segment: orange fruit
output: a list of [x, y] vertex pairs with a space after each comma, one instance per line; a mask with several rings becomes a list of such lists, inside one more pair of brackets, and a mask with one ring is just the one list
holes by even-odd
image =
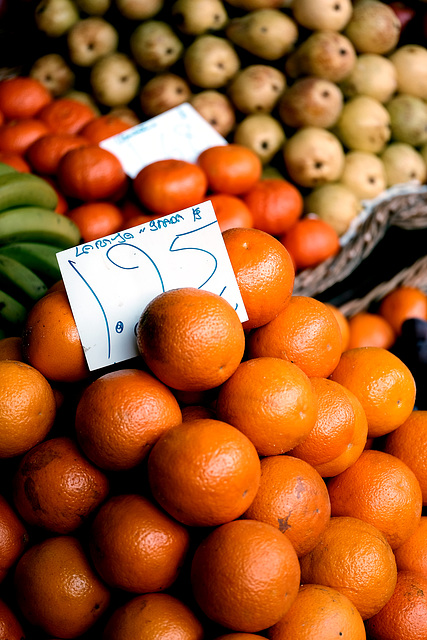
[[368, 438], [382, 436], [392, 431], [402, 424], [410, 415], [414, 407], [416, 389], [413, 375], [407, 366], [396, 356], [386, 349], [379, 347], [360, 347], [345, 351], [330, 376], [332, 380], [340, 383], [354, 393], [361, 403], [368, 421]]
[[45, 633], [62, 638], [75, 638], [91, 628], [107, 609], [110, 599], [110, 592], [95, 573], [78, 539], [72, 536], [60, 536], [47, 538], [31, 546], [20, 558], [14, 572], [14, 584], [16, 601], [25, 618], [33, 625], [42, 629]]
[[124, 224], [123, 217], [120, 208], [116, 205], [108, 201], [87, 202], [72, 209], [67, 212], [68, 217], [75, 222], [79, 229], [83, 242], [88, 242], [117, 232], [123, 228]]
[[219, 145], [207, 148], [198, 155], [197, 162], [207, 177], [208, 187], [211, 192], [224, 193], [234, 195], [242, 195], [254, 186], [260, 178], [262, 173], [262, 165], [261, 161], [257, 155], [252, 149], [235, 143], [224, 145]]
[[215, 212], [221, 232], [233, 228], [251, 228], [253, 225], [253, 219], [251, 213], [246, 205], [240, 197], [225, 193], [214, 193], [208, 198], [211, 202]]
[[18, 171], [27, 173], [31, 172], [31, 168], [27, 161], [24, 159], [20, 153], [17, 153], [8, 151], [0, 152], [0, 162], [1, 162], [10, 166]]
[[107, 150], [95, 145], [88, 145], [72, 149], [63, 155], [59, 162], [57, 169], [58, 184], [65, 195], [86, 202], [101, 200], [113, 200], [127, 189], [128, 179], [118, 158]]
[[51, 132], [59, 133], [78, 134], [83, 127], [96, 117], [96, 115], [91, 106], [81, 101], [64, 97], [59, 97], [46, 105], [38, 112], [37, 117], [48, 126]]
[[228, 302], [217, 294], [204, 290], [189, 287], [166, 291], [160, 294], [150, 301], [143, 311], [138, 322], [136, 333], [138, 350], [146, 364], [161, 381], [172, 388], [191, 391], [201, 391], [217, 387], [230, 377], [242, 360], [245, 346], [245, 337], [241, 322], [236, 312]]
[[296, 599], [286, 614], [274, 625], [268, 631], [269, 640], [315, 640], [328, 640], [341, 637], [353, 640], [366, 640], [366, 634], [363, 620], [359, 612], [346, 595], [333, 588], [318, 584], [304, 584], [300, 588]]
[[133, 190], [140, 203], [154, 213], [162, 215], [167, 215], [198, 204], [204, 200], [207, 188], [207, 177], [200, 167], [193, 163], [178, 159], [171, 158], [152, 162], [142, 168], [132, 181]]
[[35, 118], [28, 118], [26, 119], [9, 121], [0, 126], [0, 152], [16, 154], [23, 156], [27, 151], [30, 145], [35, 141], [49, 132], [47, 125]]
[[23, 553], [28, 546], [29, 538], [26, 527], [21, 520], [16, 511], [9, 503], [3, 495], [0, 495], [0, 582], [3, 582], [9, 571]]
[[342, 336], [342, 351], [346, 351], [348, 347], [349, 337], [349, 328], [348, 319], [340, 309], [334, 305], [330, 303], [325, 303], [327, 307], [331, 310], [335, 317], [340, 327], [341, 332]]
[[77, 439], [86, 456], [102, 469], [120, 470], [134, 467], [144, 459], [155, 442], [163, 432], [180, 423], [182, 418], [178, 403], [170, 390], [161, 382], [147, 372], [137, 369], [123, 369], [101, 375], [83, 390], [76, 408], [75, 425]]
[[171, 586], [178, 576], [189, 547], [189, 534], [186, 528], [172, 519], [147, 498], [134, 494], [113, 496], [99, 508], [91, 525], [89, 533], [89, 548], [91, 558], [97, 571], [106, 583], [112, 587], [135, 593], [145, 593], [161, 591]]
[[88, 139], [91, 143], [98, 144], [105, 139], [118, 134], [132, 127], [132, 125], [114, 114], [106, 114], [96, 117], [83, 126], [78, 134]]
[[36, 368], [20, 361], [8, 360], [1, 360], [0, 365], [0, 458], [8, 458], [23, 454], [45, 438], [53, 425], [56, 414], [56, 404], [52, 389], [47, 379]]
[[299, 557], [313, 549], [330, 518], [330, 503], [327, 488], [323, 479], [313, 467], [304, 461], [288, 455], [273, 455], [261, 459], [261, 476], [260, 485], [254, 499], [245, 513], [243, 517], [269, 523], [279, 529], [291, 542]]
[[197, 547], [193, 556], [191, 568], [191, 583], [194, 596], [202, 611], [212, 620], [231, 630], [249, 632], [261, 631], [275, 624], [288, 610], [297, 596], [300, 582], [300, 569], [297, 555], [290, 541], [275, 527], [269, 524], [253, 520], [235, 520], [215, 528]]
[[30, 164], [34, 172], [44, 175], [56, 175], [60, 159], [71, 149], [77, 148], [88, 145], [88, 141], [81, 136], [70, 133], [54, 132], [50, 132], [36, 139], [27, 149], [26, 154], [26, 159]]
[[407, 570], [420, 573], [427, 577], [427, 515], [422, 516], [418, 525], [414, 532], [404, 543], [394, 550], [398, 570]]
[[340, 242], [338, 234], [334, 228], [327, 222], [319, 218], [304, 217], [299, 219], [283, 234], [278, 238], [292, 255], [297, 271], [314, 267], [337, 254], [340, 249]]
[[231, 424], [243, 432], [252, 442], [260, 455], [265, 456], [286, 453], [306, 438], [315, 424], [317, 413], [317, 404], [315, 395], [309, 379], [303, 371], [296, 365], [280, 358], [261, 357], [248, 360], [241, 363], [235, 372], [220, 388], [216, 405], [217, 418]]
[[349, 598], [364, 619], [370, 618], [382, 608], [391, 596], [396, 585], [397, 569], [393, 552], [384, 535], [373, 525], [354, 517], [331, 517], [316, 547], [300, 559], [301, 573], [301, 583], [318, 584], [334, 588]]
[[289, 254], [276, 238], [260, 230], [249, 228], [235, 228], [223, 232], [223, 238], [248, 316], [248, 320], [243, 323], [244, 329], [247, 330], [261, 326], [273, 319], [288, 303], [291, 297], [295, 278], [295, 271]]
[[85, 379], [89, 375], [89, 371], [77, 328], [66, 293], [62, 291], [53, 291], [44, 296], [35, 303], [28, 313], [23, 333], [23, 351], [25, 360], [51, 381], [74, 382]]
[[148, 476], [152, 495], [165, 511], [178, 521], [190, 526], [216, 526], [240, 517], [252, 502], [258, 489], [260, 480], [260, 462], [255, 447], [245, 435], [229, 424], [209, 418], [202, 418], [184, 422], [170, 429], [157, 440], [148, 458]]
[[158, 640], [162, 638], [172, 637], [181, 640], [202, 640], [204, 636], [202, 624], [188, 606], [170, 594], [162, 593], [151, 593], [134, 597], [116, 609], [108, 620], [103, 633], [103, 640]]
[[416, 287], [403, 285], [394, 289], [383, 297], [378, 308], [378, 313], [387, 320], [392, 327], [396, 335], [400, 335], [402, 325], [405, 320], [416, 318], [423, 320], [427, 320], [427, 296], [422, 290]]
[[284, 179], [280, 178], [267, 178], [258, 181], [243, 195], [243, 199], [251, 211], [253, 218], [255, 227], [273, 235], [278, 236], [288, 231], [297, 221], [300, 217], [303, 211], [303, 198], [301, 193], [296, 186]]
[[383, 533], [393, 550], [397, 548], [409, 538], [418, 526], [422, 511], [422, 496], [419, 484], [414, 474], [406, 464], [394, 456], [381, 451], [371, 449], [363, 451], [357, 460], [347, 469], [329, 480], [328, 487], [331, 504], [331, 512], [333, 516], [350, 516], [359, 518], [373, 525]]
[[325, 378], [311, 377], [310, 381], [317, 399], [317, 419], [311, 431], [303, 441], [291, 450], [291, 455], [300, 458], [313, 466], [322, 477], [327, 477], [337, 475], [353, 464], [361, 454], [365, 446], [367, 438], [367, 419], [360, 402], [353, 393], [338, 383]]
[[215, 640], [261, 640], [266, 637], [256, 634], [242, 632], [237, 632], [233, 633], [229, 633], [216, 637]]
[[286, 306], [278, 315], [265, 325], [254, 330], [248, 338], [248, 354], [252, 357], [260, 357], [265, 356], [282, 358], [294, 363], [304, 371], [309, 377], [328, 377], [336, 367], [340, 359], [342, 351], [342, 344], [341, 331], [333, 313], [323, 302], [311, 297], [293, 295]]
[[52, 102], [53, 98], [51, 94], [42, 83], [35, 79], [27, 76], [15, 76], [11, 78], [3, 79], [0, 83], [0, 110], [6, 120], [23, 119], [35, 117], [42, 107]]
[[74, 440], [64, 436], [47, 439], [34, 447], [23, 456], [13, 477], [13, 498], [15, 507], [26, 523], [46, 529], [51, 532], [67, 534], [81, 526], [90, 514], [107, 496], [109, 489], [109, 482], [104, 473], [89, 462], [81, 453]]
[[20, 622], [14, 612], [4, 600], [0, 600], [0, 638], [3, 640], [22, 640], [25, 638], [25, 634]]
[[394, 331], [388, 321], [382, 316], [376, 313], [364, 312], [359, 312], [349, 318], [348, 322], [349, 326], [349, 336], [348, 349], [362, 347], [380, 347], [388, 349], [394, 344], [396, 337]]
[[43, 179], [47, 182], [53, 187], [56, 192], [58, 200], [56, 206], [54, 210], [61, 215], [65, 214], [69, 209], [69, 205], [68, 200], [65, 196], [61, 191], [58, 185], [56, 180], [52, 177], [47, 175], [43, 175]]
[[384, 451], [398, 458], [408, 465], [415, 475], [420, 485], [423, 498], [423, 505], [427, 505], [427, 411], [418, 410], [414, 410], [401, 426], [386, 436], [384, 444]]
[[375, 615], [366, 621], [366, 629], [370, 639], [375, 640], [420, 640], [425, 637], [427, 625], [427, 577], [411, 571], [398, 571], [396, 587], [391, 597], [382, 609]]
[[214, 410], [208, 407], [201, 405], [188, 405], [181, 408], [183, 422], [189, 421], [195, 419], [204, 418], [208, 418], [215, 419], [215, 414]]
[[4, 338], [0, 339], [0, 360], [14, 360], [21, 361], [23, 360], [22, 345], [22, 336], [9, 336]]

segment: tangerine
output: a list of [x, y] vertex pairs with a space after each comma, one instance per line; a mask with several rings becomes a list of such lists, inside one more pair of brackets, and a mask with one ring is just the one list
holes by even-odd
[[203, 171], [207, 177], [208, 187], [211, 192], [218, 193], [226, 193], [232, 195], [238, 196], [243, 194], [250, 190], [260, 179], [262, 174], [262, 165], [261, 161], [255, 152], [248, 147], [235, 143], [212, 146], [202, 151], [197, 158], [197, 164]]
[[28, 76], [13, 76], [15, 77], [3, 79], [0, 83], [0, 110], [6, 120], [25, 119], [35, 117], [42, 108], [53, 100], [53, 96], [40, 81]]
[[240, 197], [225, 193], [215, 193], [210, 195], [208, 199], [211, 201], [221, 232], [233, 228], [249, 228], [253, 227], [253, 219], [251, 213], [246, 205]]
[[9, 571], [25, 551], [28, 546], [29, 540], [29, 535], [25, 526], [16, 511], [4, 496], [0, 494], [0, 582], [3, 582]]
[[349, 336], [348, 349], [360, 347], [380, 347], [388, 349], [394, 344], [396, 337], [394, 331], [388, 321], [382, 316], [378, 314], [369, 312], [358, 312], [348, 319], [349, 328]]
[[303, 196], [296, 186], [287, 180], [280, 178], [266, 178], [257, 181], [251, 188], [244, 193], [242, 197], [252, 214], [254, 227], [262, 230], [275, 236], [279, 236], [287, 232], [299, 219], [303, 211]]
[[68, 211], [67, 215], [79, 228], [82, 240], [86, 243], [99, 238], [116, 233], [123, 228], [124, 222], [120, 208], [116, 205], [107, 201], [97, 201], [84, 203]]
[[27, 118], [25, 119], [8, 121], [0, 126], [0, 152], [24, 156], [31, 145], [38, 139], [47, 134], [49, 130], [46, 124], [35, 118]]
[[327, 222], [319, 218], [306, 216], [298, 219], [285, 233], [279, 236], [279, 240], [283, 243], [291, 255], [296, 266], [297, 271], [315, 267], [326, 260], [337, 255], [340, 249], [340, 242], [339, 237], [335, 229]]
[[396, 335], [400, 335], [403, 322], [406, 320], [416, 318], [423, 320], [427, 320], [427, 296], [422, 290], [416, 287], [403, 285], [394, 289], [384, 296], [381, 301], [379, 306], [378, 313], [389, 322]]
[[51, 132], [59, 133], [78, 134], [82, 128], [97, 116], [93, 109], [90, 105], [79, 100], [65, 97], [57, 97], [39, 110], [37, 114], [38, 119], [45, 123]]
[[56, 175], [58, 170], [59, 161], [69, 150], [87, 145], [88, 143], [86, 139], [76, 134], [59, 132], [55, 133], [50, 132], [38, 138], [27, 148], [26, 157], [34, 172], [44, 175]]

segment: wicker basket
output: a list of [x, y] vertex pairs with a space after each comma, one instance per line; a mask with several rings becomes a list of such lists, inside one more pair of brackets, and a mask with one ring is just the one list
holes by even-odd
[[374, 200], [364, 202], [361, 213], [353, 222], [347, 233], [341, 237], [341, 249], [337, 255], [328, 259], [316, 267], [302, 271], [295, 276], [294, 295], [305, 295], [314, 297], [346, 278], [368, 257], [389, 228], [393, 226], [408, 230], [422, 229], [427, 227], [427, 185], [406, 183], [390, 188]]

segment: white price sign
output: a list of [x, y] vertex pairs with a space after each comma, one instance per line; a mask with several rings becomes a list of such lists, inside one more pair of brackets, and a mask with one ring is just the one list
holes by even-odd
[[97, 369], [138, 356], [135, 331], [140, 315], [149, 301], [162, 292], [180, 287], [191, 287], [208, 290], [222, 296], [234, 307], [242, 323], [248, 318], [211, 201], [207, 201], [198, 205], [94, 241], [59, 252], [57, 258], [69, 300], [90, 370]]

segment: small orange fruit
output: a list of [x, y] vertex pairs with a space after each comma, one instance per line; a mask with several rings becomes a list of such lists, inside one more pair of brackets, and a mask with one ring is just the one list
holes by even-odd
[[334, 315], [325, 303], [311, 297], [293, 295], [288, 304], [276, 317], [265, 325], [256, 329], [248, 338], [248, 354], [252, 357], [260, 357], [265, 356], [282, 358], [294, 363], [299, 367], [309, 376], [328, 377], [336, 367], [340, 359], [342, 351], [342, 340], [340, 328]]
[[187, 525], [196, 526], [216, 526], [240, 517], [252, 502], [258, 489], [260, 480], [260, 462], [255, 447], [245, 435], [231, 425], [217, 420], [203, 418], [184, 422], [169, 430], [156, 442], [148, 458], [148, 474], [151, 491], [154, 497], [164, 510], [177, 520]]
[[88, 242], [112, 234], [116, 233], [123, 228], [124, 222], [122, 214], [119, 207], [108, 201], [98, 202], [88, 202], [80, 205], [68, 211], [67, 216], [76, 223], [80, 231], [83, 242]]
[[333, 588], [348, 597], [355, 606], [364, 620], [374, 615], [384, 606], [391, 596], [396, 585], [397, 573], [396, 563], [392, 549], [382, 533], [374, 526], [357, 518], [349, 517], [331, 517], [316, 547], [300, 559], [301, 573], [301, 583], [318, 584]]
[[189, 547], [189, 534], [185, 528], [171, 518], [145, 497], [134, 494], [115, 495], [101, 506], [96, 514], [89, 531], [89, 548], [91, 557], [97, 571], [106, 583], [112, 587], [135, 593], [145, 593], [161, 591], [171, 586], [178, 576]]
[[170, 389], [149, 373], [138, 369], [123, 369], [104, 374], [93, 381], [84, 390], [77, 405], [75, 423], [77, 439], [86, 456], [101, 468], [114, 470], [129, 469], [140, 463], [148, 454], [154, 443], [164, 431], [180, 423], [182, 419], [181, 411], [177, 402]]
[[137, 596], [128, 601], [114, 611], [108, 620], [103, 633], [103, 640], [158, 640], [172, 635], [177, 640], [202, 640], [204, 636], [202, 624], [186, 604], [170, 594], [162, 593], [150, 593]]
[[377, 437], [389, 433], [402, 424], [410, 415], [414, 407], [416, 389], [413, 375], [407, 366], [396, 356], [386, 349], [379, 347], [361, 347], [344, 351], [330, 378], [344, 386], [354, 393], [361, 403], [368, 421], [368, 437]]
[[46, 124], [35, 118], [28, 118], [26, 119], [9, 121], [0, 126], [0, 151], [24, 156], [31, 144], [38, 139], [47, 134], [49, 130]]
[[421, 517], [420, 521], [414, 532], [404, 543], [394, 550], [398, 570], [407, 570], [421, 573], [427, 578], [427, 515]]
[[330, 303], [325, 303], [327, 307], [331, 310], [335, 317], [340, 327], [341, 332], [342, 336], [342, 351], [346, 351], [348, 347], [349, 337], [349, 330], [348, 319], [341, 310], [341, 309]]
[[136, 332], [138, 350], [146, 364], [161, 381], [172, 388], [190, 391], [201, 391], [217, 387], [230, 377], [242, 360], [245, 346], [245, 336], [239, 317], [231, 305], [219, 295], [205, 290], [188, 287], [166, 291], [158, 295], [147, 304], [139, 319]]
[[227, 422], [243, 432], [253, 443], [260, 455], [265, 456], [286, 453], [306, 438], [315, 424], [317, 413], [317, 404], [315, 395], [309, 379], [303, 371], [296, 365], [280, 358], [261, 357], [248, 360], [241, 363], [235, 372], [220, 388], [216, 405], [216, 412], [218, 419]]
[[303, 441], [290, 451], [291, 455], [304, 460], [315, 468], [322, 477], [327, 477], [337, 475], [353, 464], [361, 454], [365, 446], [367, 438], [367, 419], [360, 402], [353, 393], [338, 383], [328, 379], [312, 377], [310, 380], [317, 399], [317, 419], [311, 431]]
[[300, 588], [296, 599], [286, 614], [274, 625], [268, 631], [269, 640], [315, 640], [329, 640], [333, 638], [351, 638], [351, 640], [366, 640], [366, 634], [363, 619], [358, 611], [347, 596], [333, 588], [318, 584], [304, 584]]
[[56, 406], [54, 394], [48, 381], [40, 371], [27, 363], [11, 360], [1, 360], [0, 365], [0, 458], [8, 458], [23, 454], [45, 438], [53, 425], [56, 414]]
[[280, 235], [279, 239], [288, 250], [293, 258], [295, 264], [298, 271], [314, 267], [337, 254], [340, 249], [340, 242], [338, 234], [334, 228], [327, 222], [319, 218], [304, 217], [297, 220], [284, 234]]
[[20, 153], [12, 152], [8, 151], [0, 152], [0, 162], [1, 162], [10, 166], [18, 171], [27, 173], [31, 172], [31, 168], [28, 162], [24, 159]]
[[15, 613], [4, 600], [0, 600], [0, 638], [7, 640], [22, 640], [25, 638], [25, 634], [21, 624]]
[[291, 541], [299, 557], [313, 549], [330, 518], [330, 504], [328, 492], [325, 482], [314, 468], [304, 461], [288, 455], [273, 455], [261, 459], [261, 479], [259, 488], [254, 499], [244, 514], [245, 518], [263, 521], [275, 526]]
[[255, 227], [275, 236], [279, 236], [287, 232], [297, 221], [300, 217], [303, 211], [303, 198], [301, 193], [295, 185], [284, 179], [280, 178], [268, 178], [257, 181], [242, 197], [252, 214]]
[[240, 197], [225, 193], [213, 193], [208, 198], [211, 202], [215, 212], [221, 232], [233, 228], [251, 228], [253, 225], [253, 218], [251, 213], [246, 205]]
[[23, 360], [22, 345], [22, 336], [10, 336], [0, 339], [0, 360], [12, 360], [21, 361]]
[[362, 347], [380, 347], [388, 349], [394, 344], [396, 337], [394, 331], [388, 321], [382, 316], [378, 314], [369, 312], [359, 312], [349, 318], [349, 336], [348, 349]]
[[91, 106], [81, 101], [64, 97], [58, 97], [46, 105], [38, 111], [37, 116], [52, 132], [59, 133], [78, 134], [83, 127], [97, 116]]
[[38, 138], [29, 146], [26, 152], [26, 159], [30, 164], [34, 172], [43, 175], [56, 175], [60, 159], [70, 150], [76, 148], [87, 145], [88, 141], [83, 137], [70, 133], [54, 133], [50, 132]]
[[31, 525], [41, 527], [53, 532], [67, 534], [81, 526], [89, 515], [107, 496], [109, 489], [109, 481], [102, 471], [92, 465], [82, 454], [73, 440], [68, 437], [56, 437], [44, 441], [26, 453], [21, 459], [13, 478], [13, 498], [15, 507], [25, 522]]
[[0, 110], [6, 120], [23, 119], [35, 117], [42, 107], [50, 103], [54, 98], [41, 82], [34, 78], [27, 76], [13, 76], [15, 77], [5, 79], [0, 82]]
[[252, 149], [236, 143], [214, 146], [206, 149], [199, 154], [197, 162], [207, 177], [208, 185], [210, 191], [220, 193], [225, 193], [233, 195], [240, 195], [245, 193], [255, 185], [261, 177], [262, 171], [262, 164], [258, 156]]
[[194, 596], [202, 611], [212, 620], [232, 630], [247, 632], [257, 632], [272, 626], [286, 613], [296, 598], [300, 582], [300, 570], [297, 555], [290, 541], [275, 527], [269, 524], [253, 520], [242, 520], [238, 519], [215, 528], [200, 544], [194, 553], [191, 568], [191, 583]]
[[404, 321], [412, 318], [417, 318], [423, 320], [427, 320], [427, 296], [422, 290], [416, 287], [402, 285], [394, 289], [383, 297], [379, 306], [378, 313], [387, 320], [392, 327], [396, 335], [400, 335], [402, 325]]
[[29, 541], [29, 536], [26, 528], [15, 510], [9, 503], [3, 495], [0, 495], [0, 582], [3, 582], [9, 571], [26, 549]]
[[110, 137], [118, 134], [132, 127], [132, 125], [114, 114], [103, 114], [91, 120], [81, 128], [78, 134], [88, 139], [91, 143], [98, 144], [102, 141]]
[[65, 638], [75, 638], [89, 630], [105, 612], [110, 600], [110, 592], [94, 572], [79, 540], [71, 536], [48, 537], [28, 548], [19, 560], [14, 573], [14, 584], [16, 601], [25, 618], [33, 625], [39, 627], [46, 633], [54, 637]]
[[165, 159], [150, 163], [141, 169], [132, 182], [134, 192], [142, 205], [157, 214], [167, 215], [201, 203], [205, 198], [207, 187], [207, 179], [205, 173], [198, 165], [179, 159]]
[[422, 510], [422, 496], [419, 484], [414, 474], [406, 464], [394, 456], [381, 451], [372, 449], [363, 451], [357, 460], [347, 469], [329, 480], [328, 487], [331, 504], [331, 512], [333, 516], [350, 516], [359, 518], [373, 525], [383, 533], [392, 549], [396, 549], [408, 539], [416, 529], [420, 521]]
[[287, 251], [276, 238], [260, 230], [248, 228], [234, 228], [226, 230], [223, 234], [223, 238], [248, 316], [248, 320], [243, 323], [245, 331], [264, 325], [275, 317], [289, 302], [294, 285], [295, 273], [292, 261]]

